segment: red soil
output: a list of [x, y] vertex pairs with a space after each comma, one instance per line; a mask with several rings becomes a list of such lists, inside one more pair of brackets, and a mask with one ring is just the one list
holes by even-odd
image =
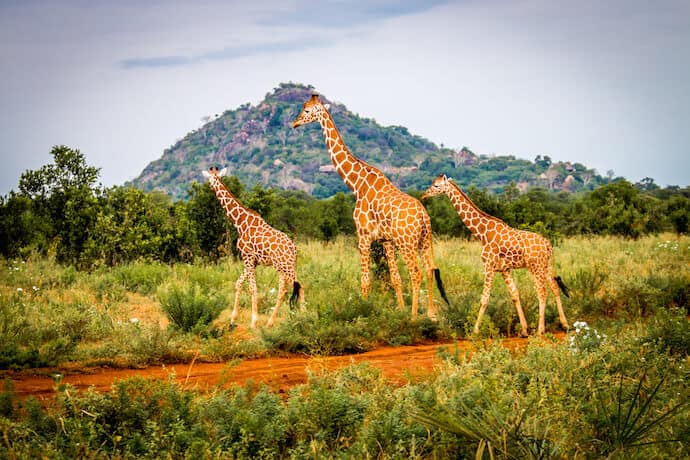
[[[466, 339], [453, 342], [447, 342], [413, 346], [385, 347], [361, 354], [332, 357], [311, 357], [303, 356], [273, 357], [244, 360], [235, 365], [226, 363], [198, 363], [167, 365], [138, 369], [86, 368], [78, 369], [34, 369], [30, 371], [15, 372], [9, 371], [0, 372], [0, 379], [8, 378], [13, 381], [15, 394], [22, 398], [32, 395], [41, 399], [52, 398], [56, 392], [56, 384], [51, 375], [62, 374], [61, 382], [82, 391], [91, 387], [100, 392], [108, 392], [116, 381], [136, 377], [151, 379], [169, 380], [173, 374], [175, 381], [184, 388], [205, 391], [237, 385], [244, 385], [249, 381], [259, 384], [266, 384], [275, 391], [284, 393], [292, 387], [306, 382], [308, 373], [339, 369], [355, 363], [367, 363], [382, 370], [384, 376], [394, 384], [400, 385], [425, 379], [442, 363], [438, 353], [439, 347], [445, 347], [452, 353], [456, 348], [461, 352], [474, 352], [474, 344]], [[501, 341], [502, 345], [518, 353], [526, 348], [529, 340], [520, 338], [508, 338]], [[559, 341], [565, 337], [565, 333], [558, 333], [554, 335]]]

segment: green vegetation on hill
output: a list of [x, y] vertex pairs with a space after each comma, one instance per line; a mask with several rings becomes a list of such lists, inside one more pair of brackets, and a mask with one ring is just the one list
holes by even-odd
[[[332, 169], [321, 131], [317, 125], [298, 130], [291, 129], [291, 122], [315, 89], [310, 86], [283, 83], [256, 106], [247, 103], [234, 110], [228, 110], [187, 135], [164, 152], [161, 158], [149, 164], [130, 185], [145, 191], [161, 190], [175, 199], [184, 199], [191, 183], [199, 178], [199, 171], [213, 165], [228, 168], [229, 172], [249, 187], [256, 185], [303, 191], [318, 198], [324, 198], [347, 190], [338, 175]], [[400, 126], [383, 127], [374, 120], [354, 114], [342, 104], [330, 102], [332, 115], [348, 146], [354, 154], [382, 170], [396, 185], [406, 190], [422, 190], [439, 174], [444, 173], [452, 177], [463, 187], [474, 186], [500, 192], [512, 183], [524, 191], [530, 187], [545, 187], [550, 189], [572, 191], [589, 190], [607, 181], [580, 163], [553, 163], [548, 156], [538, 155], [533, 162], [516, 158], [510, 155], [500, 156], [477, 155], [467, 148], [456, 150], [440, 147]]]

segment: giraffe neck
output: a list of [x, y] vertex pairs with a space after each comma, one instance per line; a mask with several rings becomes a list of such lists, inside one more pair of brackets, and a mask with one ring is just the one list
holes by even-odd
[[330, 114], [325, 110], [323, 115], [319, 120], [330, 155], [331, 160], [336, 170], [350, 190], [359, 197], [360, 192], [364, 193], [369, 189], [365, 185], [367, 176], [373, 175], [382, 178], [386, 183], [389, 182], [381, 172], [377, 169], [356, 157], [351, 153], [345, 144]]
[[486, 229], [487, 230], [489, 222], [494, 222], [498, 228], [505, 224], [499, 219], [489, 215], [478, 208], [457, 185], [453, 183], [447, 189], [447, 193], [453, 206], [458, 213], [461, 219], [473, 235], [480, 239], [484, 244], [487, 239]]
[[220, 202], [227, 215], [239, 232], [241, 232], [246, 226], [246, 225], [249, 216], [255, 214], [240, 204], [237, 200], [229, 191], [218, 177], [213, 177], [211, 184], [216, 196]]

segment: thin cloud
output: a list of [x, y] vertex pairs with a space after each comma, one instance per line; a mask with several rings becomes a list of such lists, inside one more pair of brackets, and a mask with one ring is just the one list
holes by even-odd
[[144, 68], [174, 67], [187, 65], [195, 61], [192, 58], [183, 56], [160, 56], [162, 57], [140, 58], [133, 58], [120, 61], [120, 66], [125, 69]]
[[374, 0], [352, 1], [335, 0], [314, 2], [303, 0], [296, 3], [295, 8], [291, 11], [282, 11], [260, 21], [261, 25], [273, 26], [292, 25], [296, 24], [321, 26], [331, 28], [344, 28], [423, 12], [443, 4], [449, 3], [451, 0], [434, 0], [422, 2], [415, 0]]
[[306, 41], [297, 41], [274, 43], [263, 43], [252, 45], [233, 47], [226, 47], [221, 50], [216, 50], [201, 54], [188, 56], [158, 56], [143, 58], [131, 58], [120, 61], [119, 66], [125, 69], [175, 67], [190, 65], [206, 61], [211, 61], [230, 60], [261, 55], [265, 55], [277, 53], [285, 53], [329, 46], [333, 43], [329, 40], [316, 42]]

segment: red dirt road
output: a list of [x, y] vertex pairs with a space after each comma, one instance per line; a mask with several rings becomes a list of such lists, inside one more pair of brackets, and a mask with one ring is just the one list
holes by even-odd
[[[137, 376], [149, 379], [169, 380], [173, 374], [176, 382], [184, 388], [205, 391], [237, 385], [244, 385], [249, 381], [266, 384], [275, 391], [283, 393], [293, 386], [307, 382], [307, 373], [339, 369], [355, 363], [367, 363], [382, 370], [384, 376], [393, 383], [399, 385], [424, 379], [441, 363], [438, 352], [439, 347], [446, 347], [452, 352], [457, 347], [459, 351], [473, 352], [473, 343], [464, 339], [453, 342], [447, 342], [413, 346], [385, 347], [361, 354], [331, 357], [313, 357], [299, 356], [247, 359], [236, 364], [220, 363], [200, 363], [167, 365], [138, 369], [91, 368], [77, 369], [34, 370], [20, 372], [0, 371], [0, 379], [8, 378], [13, 381], [15, 394], [22, 398], [32, 395], [41, 399], [52, 398], [56, 392], [56, 384], [51, 375], [62, 374], [61, 382], [82, 391], [91, 387], [100, 392], [108, 392], [117, 381]], [[529, 340], [518, 338], [502, 339], [502, 345], [514, 351], [522, 351], [527, 345]], [[565, 337], [565, 333], [558, 333], [554, 336], [560, 341]]]

